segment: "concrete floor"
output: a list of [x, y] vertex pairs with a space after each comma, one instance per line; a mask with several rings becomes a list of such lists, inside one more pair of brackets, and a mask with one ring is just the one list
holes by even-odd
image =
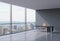
[[30, 31], [29, 31], [18, 33], [10, 35], [0, 36], [0, 41], [26, 41], [24, 40], [29, 41], [59, 41], [60, 39], [60, 33], [55, 33], [51, 34], [53, 33], [42, 32], [38, 30], [32, 30]]

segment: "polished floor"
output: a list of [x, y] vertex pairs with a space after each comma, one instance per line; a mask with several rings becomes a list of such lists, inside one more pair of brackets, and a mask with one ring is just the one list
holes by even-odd
[[41, 32], [40, 30], [30, 30], [32, 31], [28, 31], [19, 33], [9, 35], [1, 36], [0, 37], [0, 41], [59, 41], [60, 39], [60, 33], [51, 33], [47, 32], [49, 33], [45, 32]]

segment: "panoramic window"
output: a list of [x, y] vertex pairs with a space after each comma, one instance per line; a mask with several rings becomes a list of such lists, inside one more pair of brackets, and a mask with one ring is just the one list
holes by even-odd
[[[20, 32], [26, 30], [24, 28], [25, 24], [24, 26], [25, 20], [25, 8], [23, 7], [12, 5], [12, 21], [14, 28], [13, 26], [13, 30], [15, 28], [16, 31], [14, 32]], [[17, 28], [17, 26], [18, 26], [18, 27]]]
[[[16, 5], [11, 5], [11, 4], [3, 3], [3, 2], [0, 2], [0, 37], [1, 35], [7, 35], [8, 34], [10, 35], [10, 34], [13, 34], [13, 35], [11, 35], [12, 37], [9, 36], [6, 36], [6, 40], [5, 37], [2, 38], [3, 41], [5, 41], [5, 40], [7, 41], [8, 40], [9, 41], [11, 37], [13, 41], [16, 41], [19, 40], [19, 41], [25, 41], [25, 38], [26, 38], [26, 32], [25, 31], [28, 31], [34, 29], [34, 26], [36, 21], [35, 18], [37, 16], [35, 15], [35, 10], [32, 9], [24, 8], [24, 7], [16, 6]], [[20, 32], [24, 32], [24, 33], [20, 34]], [[12, 24], [9, 23], [12, 21]], [[15, 39], [16, 36], [18, 39]], [[26, 13], [25, 13], [25, 9], [26, 9]], [[22, 37], [19, 37], [19, 36], [22, 36]], [[13, 7], [11, 8], [11, 6]], [[13, 11], [11, 12], [11, 10]], [[10, 19], [12, 19], [11, 21]], [[25, 24], [26, 22], [27, 24]], [[16, 32], [17, 34], [15, 34]], [[17, 35], [19, 35], [17, 36]], [[12, 15], [11, 14], [12, 14]], [[18, 33], [19, 33], [19, 34]], [[9, 38], [8, 37], [9, 37]], [[23, 39], [22, 39], [23, 38]]]
[[[9, 29], [10, 17], [10, 4], [5, 3], [1, 2], [0, 3], [0, 27], [1, 25], [0, 29], [1, 27], [0, 34], [0, 35], [9, 34], [10, 33]], [[7, 25], [7, 23], [8, 23], [8, 24]]]
[[27, 8], [26, 11], [27, 9], [27, 15], [26, 13], [27, 20], [27, 24], [31, 25], [30, 26], [29, 29], [34, 29], [34, 26], [36, 21], [35, 17], [36, 19], [36, 15], [35, 10]]
[[[8, 34], [11, 33], [10, 31], [11, 30], [10, 25], [9, 25], [10, 21], [12, 21], [12, 33], [22, 32], [22, 31], [30, 30], [30, 29], [34, 28], [33, 26], [35, 25], [35, 22], [36, 21], [35, 18], [36, 16], [35, 16], [35, 10], [26, 8], [26, 16], [25, 16], [25, 8], [24, 7], [16, 6], [16, 5], [12, 5], [12, 8], [11, 8], [11, 5], [6, 3], [2, 3], [2, 2], [0, 2], [0, 24], [4, 24], [4, 27], [8, 27], [8, 28], [4, 28], [4, 31], [3, 32], [1, 32], [1, 35], [3, 35], [3, 34]], [[25, 27], [25, 22], [27, 21], [27, 27]], [[12, 9], [12, 16], [10, 17], [11, 14], [10, 13], [11, 13], [11, 11], [10, 10]], [[10, 20], [11, 18], [12, 17], [12, 20]], [[25, 19], [27, 20], [25, 21]], [[3, 27], [3, 26], [2, 27]], [[2, 29], [3, 29], [3, 28]]]

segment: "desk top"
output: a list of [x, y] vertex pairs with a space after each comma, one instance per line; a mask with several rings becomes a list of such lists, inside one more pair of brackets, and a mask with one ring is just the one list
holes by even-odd
[[55, 27], [53, 26], [34, 26], [37, 27]]

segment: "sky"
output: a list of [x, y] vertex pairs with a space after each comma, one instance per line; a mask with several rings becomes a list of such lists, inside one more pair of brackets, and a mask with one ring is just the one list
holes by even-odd
[[[12, 21], [25, 22], [25, 8], [23, 7], [18, 6], [14, 5], [12, 5]], [[0, 22], [2, 21], [6, 22], [4, 21], [10, 21], [10, 4], [5, 3], [1, 2], [0, 3]], [[26, 18], [27, 16], [27, 22], [35, 22], [36, 20], [35, 19], [36, 15], [35, 10], [27, 8], [27, 13]]]

